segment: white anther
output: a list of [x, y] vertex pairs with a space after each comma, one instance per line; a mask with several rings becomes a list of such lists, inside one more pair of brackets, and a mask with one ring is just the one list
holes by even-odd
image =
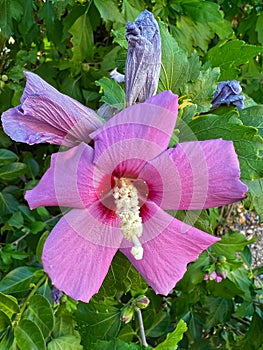
[[113, 196], [115, 200], [116, 208], [116, 213], [119, 217], [121, 219], [120, 224], [120, 228], [123, 235], [127, 240], [132, 241], [134, 245], [131, 250], [132, 255], [138, 260], [141, 260], [143, 256], [143, 248], [138, 238], [141, 236], [143, 231], [142, 220], [140, 216], [140, 210], [138, 194], [137, 189], [131, 184], [129, 179], [122, 178], [122, 179], [117, 180], [118, 182], [113, 190]]

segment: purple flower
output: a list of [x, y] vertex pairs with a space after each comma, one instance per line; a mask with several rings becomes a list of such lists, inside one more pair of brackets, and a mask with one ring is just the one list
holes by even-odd
[[30, 144], [34, 144], [47, 142], [53, 144], [61, 144], [67, 146], [74, 146], [78, 144], [82, 141], [86, 142], [90, 142], [89, 134], [101, 126], [102, 124], [94, 111], [84, 106], [77, 101], [59, 92], [53, 87], [47, 83], [37, 75], [29, 72], [25, 72], [27, 80], [26, 86], [19, 106], [10, 109], [2, 114], [2, 121], [4, 130], [13, 140]]
[[219, 83], [213, 97], [211, 109], [215, 109], [221, 105], [224, 104], [228, 105], [232, 103], [234, 105], [239, 109], [243, 109], [244, 108], [244, 104], [245, 96], [243, 95], [239, 95], [242, 91], [242, 89], [239, 82], [235, 80], [231, 80], [233, 81], [224, 81]]
[[161, 39], [158, 24], [153, 15], [153, 14], [146, 10], [137, 17], [134, 23], [128, 22], [126, 26], [126, 36], [128, 43], [128, 51], [126, 63], [125, 76], [126, 100], [128, 106], [136, 102], [143, 102], [148, 98], [152, 96], [156, 93], [158, 85], [161, 66]]
[[[232, 142], [220, 139], [205, 141], [194, 141], [178, 144], [175, 148], [167, 149], [176, 122], [178, 107], [178, 97], [167, 90], [142, 103], [134, 105], [120, 112], [95, 131], [88, 135], [88, 126], [85, 132], [85, 141], [94, 140], [94, 148], [83, 142], [66, 151], [57, 153], [52, 156], [51, 165], [36, 187], [25, 194], [31, 209], [41, 206], [58, 206], [71, 208], [56, 225], [45, 242], [42, 258], [44, 269], [56, 287], [75, 299], [87, 302], [99, 289], [107, 273], [112, 260], [118, 249], [126, 256], [156, 292], [167, 295], [184, 274], [188, 263], [195, 260], [202, 251], [219, 239], [188, 225], [169, 215], [165, 210], [171, 209], [186, 210], [195, 210], [225, 205], [244, 198], [247, 188], [240, 180], [239, 164]], [[78, 127], [78, 122], [83, 126], [79, 104], [63, 96], [43, 112], [45, 119], [34, 118], [35, 112], [34, 105], [30, 101], [34, 96], [34, 103], [40, 110], [46, 107], [47, 96], [54, 98], [55, 90], [43, 82], [46, 92], [31, 94], [32, 90], [36, 90], [35, 82], [38, 78], [34, 75], [29, 74], [29, 80], [22, 100], [23, 114], [7, 111], [3, 116], [5, 127], [14, 139], [17, 135], [14, 125], [15, 116], [18, 116], [20, 133], [35, 136], [33, 132], [43, 131], [45, 125], [52, 135], [52, 143], [73, 145], [83, 139], [83, 129]], [[63, 132], [56, 133], [51, 126], [53, 118], [63, 126]], [[77, 106], [71, 113], [65, 113], [69, 104]], [[70, 131], [74, 119], [74, 137]], [[32, 119], [29, 130], [28, 125], [29, 114]], [[63, 136], [66, 131], [68, 125], [69, 135]], [[14, 110], [20, 111], [21, 106]]]

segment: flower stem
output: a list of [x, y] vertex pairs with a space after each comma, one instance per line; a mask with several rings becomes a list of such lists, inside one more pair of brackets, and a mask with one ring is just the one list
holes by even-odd
[[140, 309], [138, 309], [137, 312], [138, 319], [139, 323], [141, 338], [142, 345], [146, 347], [148, 347], [148, 345], [146, 339], [144, 328], [143, 320], [142, 318], [142, 314]]

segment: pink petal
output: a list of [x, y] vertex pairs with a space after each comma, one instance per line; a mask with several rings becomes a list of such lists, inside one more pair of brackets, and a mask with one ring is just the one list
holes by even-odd
[[134, 105], [120, 112], [106, 123], [101, 128], [90, 135], [95, 142], [95, 154], [94, 161], [100, 169], [105, 168], [111, 171], [117, 167], [121, 162], [131, 159], [137, 159], [138, 163], [137, 166], [142, 167], [145, 161], [153, 158], [167, 148], [172, 133], [175, 125], [177, 113], [177, 96], [169, 92], [164, 92], [161, 99], [159, 95], [153, 97], [145, 103]]
[[[130, 248], [122, 248], [121, 250], [129, 259], [138, 271], [139, 271], [156, 293], [167, 295], [175, 285], [183, 276], [187, 268], [187, 264], [197, 259], [200, 253], [214, 243], [219, 239], [173, 218], [162, 210], [153, 203], [147, 202], [149, 218], [144, 218], [147, 222], [147, 227], [144, 225], [143, 235], [154, 237], [153, 239], [143, 243], [144, 253], [142, 260], [135, 260], [133, 256], [130, 252]], [[167, 223], [163, 231], [156, 234], [162, 222]]]
[[85, 208], [98, 199], [93, 186], [93, 167], [92, 163], [93, 155], [93, 149], [82, 142], [80, 145], [67, 151], [57, 153], [52, 155], [50, 168], [46, 172], [38, 184], [34, 189], [27, 191], [25, 197], [28, 202], [31, 209], [41, 206], [57, 206], [77, 208]]
[[3, 113], [2, 119], [4, 130], [10, 137], [16, 141], [32, 144], [47, 142], [55, 144], [62, 144], [68, 146], [73, 146], [81, 141], [90, 142], [89, 134], [98, 128], [102, 125], [95, 112], [69, 97], [61, 93], [33, 73], [26, 73], [27, 79], [27, 83], [21, 100], [22, 104]]
[[238, 159], [234, 149], [232, 141], [226, 141], [218, 138], [217, 140], [185, 142], [177, 145], [174, 149], [170, 149], [160, 155], [147, 163], [138, 176], [145, 181], [146, 181], [149, 187], [149, 199], [155, 202], [163, 209], [188, 209], [195, 210], [226, 205], [244, 198], [248, 187], [240, 181], [240, 172]]
[[[104, 246], [95, 244], [79, 235], [77, 231], [71, 225], [67, 218], [62, 218], [50, 234], [45, 243], [43, 251], [42, 260], [45, 272], [48, 274], [52, 282], [57, 288], [73, 298], [87, 303], [93, 295], [97, 293], [107, 273], [112, 260], [118, 248]], [[88, 224], [85, 229], [90, 231]], [[78, 212], [72, 213], [77, 216]]]

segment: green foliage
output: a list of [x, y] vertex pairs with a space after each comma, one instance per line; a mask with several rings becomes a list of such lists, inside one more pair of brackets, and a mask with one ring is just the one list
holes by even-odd
[[[172, 1], [154, 0], [60, 1], [0, 0], [0, 113], [19, 104], [25, 81], [23, 70], [35, 72], [56, 88], [96, 110], [104, 103], [121, 111], [125, 106], [125, 93], [123, 85], [109, 79], [109, 72], [115, 68], [124, 74], [127, 49], [125, 27], [126, 21], [133, 21], [140, 12], [146, 8], [154, 13], [159, 23], [162, 41], [162, 64], [158, 91], [169, 89], [178, 94], [180, 106], [178, 121], [170, 145], [174, 146], [179, 142], [220, 138], [233, 141], [239, 159], [242, 179], [248, 186], [249, 190], [245, 205], [259, 214], [261, 222], [263, 217], [263, 129], [262, 125], [263, 105], [263, 47], [263, 7], [260, 1], [252, 0], [244, 5], [242, 1], [231, 2], [224, 0], [184, 0]], [[49, 165], [50, 155], [57, 151], [57, 147], [48, 145], [31, 146], [15, 143], [0, 129], [0, 350], [45, 350], [98, 350], [102, 349], [143, 350], [135, 299], [143, 293], [151, 302], [142, 312], [149, 349], [247, 349], [256, 350], [262, 347], [263, 308], [262, 303], [262, 268], [253, 266], [249, 246], [255, 239], [249, 240], [240, 233], [230, 231], [208, 250], [202, 253], [196, 261], [190, 264], [184, 276], [167, 297], [156, 295], [121, 252], [116, 255], [100, 290], [88, 304], [77, 302], [64, 295], [55, 303], [52, 296], [53, 287], [41, 267], [41, 253], [46, 238], [62, 214], [57, 208], [40, 208], [31, 211], [24, 199], [25, 191], [35, 186]], [[246, 96], [245, 109], [239, 111], [232, 106], [223, 106], [211, 112], [211, 103], [218, 81], [238, 79]], [[220, 215], [221, 209], [216, 208], [207, 210], [169, 212], [174, 216], [211, 234], [215, 233], [225, 219]], [[227, 274], [220, 283], [203, 277], [214, 271]], [[130, 322], [126, 324], [120, 318], [128, 307], [132, 309]]]

